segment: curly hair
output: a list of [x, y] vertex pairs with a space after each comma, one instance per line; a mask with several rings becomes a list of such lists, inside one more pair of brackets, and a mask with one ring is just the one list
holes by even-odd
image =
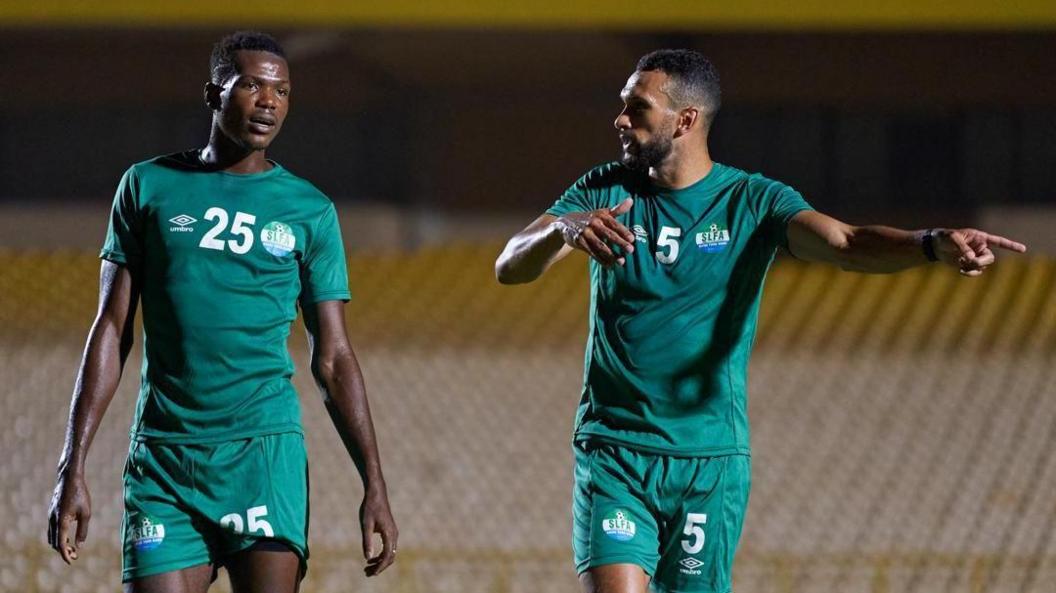
[[660, 49], [647, 54], [640, 59], [636, 67], [636, 71], [660, 71], [669, 75], [669, 81], [663, 90], [671, 99], [673, 104], [681, 108], [691, 106], [701, 108], [709, 126], [721, 106], [721, 92], [719, 74], [713, 64], [698, 51], [683, 49]]
[[237, 31], [224, 37], [214, 45], [210, 59], [210, 79], [213, 84], [222, 85], [233, 76], [238, 74], [237, 65], [235, 57], [237, 52], [242, 50], [255, 51], [264, 51], [286, 59], [286, 55], [284, 50], [274, 37], [265, 33], [253, 31]]

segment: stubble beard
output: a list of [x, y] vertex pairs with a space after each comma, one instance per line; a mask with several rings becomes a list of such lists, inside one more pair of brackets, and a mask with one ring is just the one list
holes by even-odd
[[[673, 146], [673, 139], [664, 130], [645, 142], [637, 144], [633, 143], [622, 151], [621, 162], [627, 167], [637, 171], [648, 172], [650, 168], [659, 166], [671, 153]], [[636, 147], [635, 153], [630, 151]]]

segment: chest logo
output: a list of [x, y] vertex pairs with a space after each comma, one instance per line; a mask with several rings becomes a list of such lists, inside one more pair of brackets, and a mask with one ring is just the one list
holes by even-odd
[[293, 250], [296, 244], [296, 238], [291, 227], [285, 223], [273, 221], [263, 227], [260, 234], [261, 242], [267, 252], [273, 255], [280, 257], [290, 254]]
[[169, 222], [173, 224], [170, 228], [170, 232], [193, 232], [193, 227], [189, 226], [198, 221], [197, 219], [185, 214], [181, 214], [170, 219]]
[[633, 233], [634, 233], [636, 242], [639, 242], [645, 244], [649, 243], [647, 239], [648, 235], [645, 229], [640, 225], [634, 225], [632, 229]]
[[699, 249], [706, 253], [715, 253], [723, 251], [726, 247], [730, 240], [729, 229], [720, 228], [717, 224], [711, 224], [708, 231], [697, 233], [696, 238], [696, 243]]
[[627, 541], [633, 538], [636, 533], [636, 525], [627, 515], [625, 511], [618, 509], [602, 520], [602, 529], [608, 536], [618, 541]]

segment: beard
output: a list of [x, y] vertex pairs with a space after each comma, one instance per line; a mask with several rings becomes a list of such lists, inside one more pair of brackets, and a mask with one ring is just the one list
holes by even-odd
[[659, 166], [671, 153], [673, 145], [671, 135], [662, 130], [657, 134], [642, 144], [633, 140], [622, 152], [621, 161], [624, 165], [634, 170], [646, 172], [651, 168]]

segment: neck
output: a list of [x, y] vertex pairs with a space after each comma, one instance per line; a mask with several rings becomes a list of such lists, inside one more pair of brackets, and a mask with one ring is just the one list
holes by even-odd
[[271, 169], [272, 165], [267, 161], [264, 150], [256, 150], [239, 145], [234, 142], [221, 131], [215, 122], [211, 130], [209, 144], [199, 152], [199, 157], [202, 163], [212, 169], [241, 174], [250, 174], [263, 172]]
[[711, 158], [706, 144], [701, 143], [696, 149], [687, 149], [676, 145], [666, 159], [660, 164], [649, 169], [649, 176], [655, 184], [672, 189], [681, 189], [695, 184], [710, 173], [714, 164]]

